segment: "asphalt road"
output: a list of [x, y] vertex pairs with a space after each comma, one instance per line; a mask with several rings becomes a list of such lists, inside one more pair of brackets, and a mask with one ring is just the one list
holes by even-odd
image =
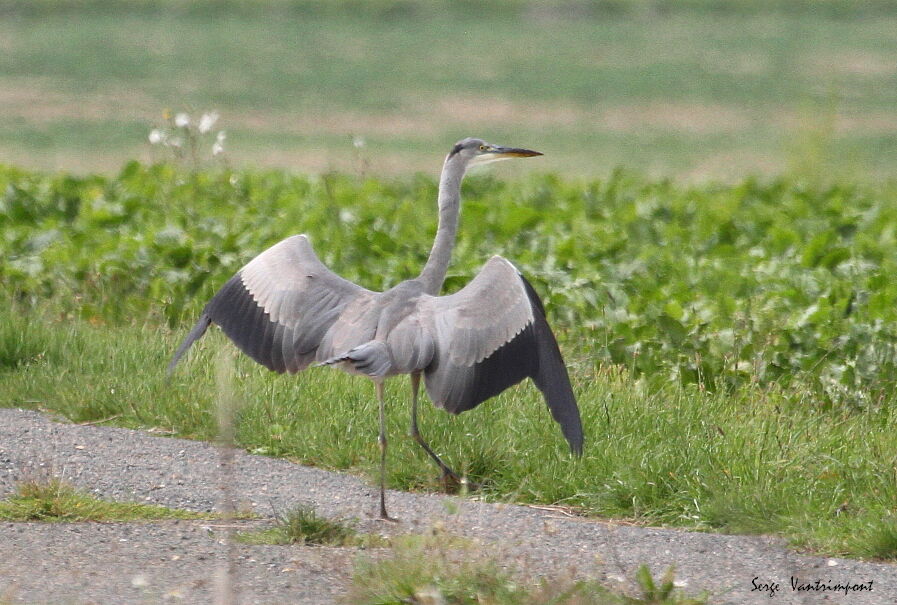
[[[675, 564], [677, 580], [686, 593], [710, 592], [712, 603], [743, 604], [768, 603], [880, 605], [897, 603], [897, 565], [799, 555], [787, 549], [780, 540], [767, 537], [722, 535], [637, 527], [565, 516], [562, 511], [489, 503], [443, 495], [389, 492], [390, 513], [401, 521], [393, 525], [376, 520], [376, 490], [358, 477], [301, 466], [282, 460], [236, 452], [228, 487], [240, 507], [253, 509], [262, 519], [237, 522], [239, 526], [269, 524], [275, 510], [282, 512], [302, 503], [313, 505], [321, 515], [354, 521], [362, 532], [428, 532], [437, 524], [447, 532], [480, 540], [512, 567], [529, 576], [558, 574], [594, 577], [622, 590], [631, 589], [634, 572], [642, 564], [648, 564], [656, 577]], [[347, 548], [235, 545], [232, 550], [233, 574], [225, 575], [229, 548], [223, 523], [204, 521], [169, 521], [148, 523], [0, 524], [0, 603], [126, 604], [131, 603], [211, 603], [219, 593], [235, 595], [238, 603], [332, 603], [344, 596], [354, 563], [361, 557], [378, 556], [376, 552]], [[107, 499], [133, 500], [199, 511], [215, 510], [222, 498], [220, 450], [208, 443], [155, 436], [142, 431], [58, 423], [36, 412], [0, 408], [0, 498], [6, 497], [23, 478], [58, 477]], [[871, 592], [793, 591], [792, 578], [808, 585], [871, 584]]]

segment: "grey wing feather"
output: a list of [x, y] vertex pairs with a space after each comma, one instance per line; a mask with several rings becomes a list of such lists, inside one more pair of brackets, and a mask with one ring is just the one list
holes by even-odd
[[493, 257], [464, 289], [452, 295], [424, 300], [420, 314], [430, 325], [435, 351], [431, 362], [424, 370], [426, 388], [434, 404], [456, 414], [470, 409], [527, 377], [531, 377], [542, 393], [553, 417], [559, 424], [573, 452], [578, 454], [582, 452], [583, 437], [580, 415], [564, 362], [555, 338], [545, 318], [543, 306], [536, 292], [511, 263], [500, 257]]
[[286, 239], [259, 254], [226, 283], [206, 306], [198, 322], [178, 350], [169, 365], [169, 373], [193, 342], [200, 338], [210, 323], [216, 323], [240, 349], [260, 363], [277, 372], [297, 372], [310, 364], [325, 333], [337, 319], [348, 302], [368, 291], [334, 274], [316, 256], [306, 236], [298, 235]]

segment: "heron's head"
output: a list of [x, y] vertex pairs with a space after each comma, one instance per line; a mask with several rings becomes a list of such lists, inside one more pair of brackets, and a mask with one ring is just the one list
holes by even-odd
[[539, 156], [543, 153], [526, 149], [509, 147], [491, 144], [476, 138], [465, 138], [457, 143], [450, 152], [447, 159], [459, 158], [467, 165], [477, 165], [505, 159]]

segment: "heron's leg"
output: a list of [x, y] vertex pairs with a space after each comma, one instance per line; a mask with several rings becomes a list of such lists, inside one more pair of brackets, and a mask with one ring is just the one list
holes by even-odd
[[380, 520], [395, 521], [387, 515], [385, 503], [385, 489], [386, 459], [387, 443], [386, 432], [385, 409], [384, 386], [382, 380], [375, 381], [376, 390], [379, 406], [379, 434], [378, 441], [380, 448], [381, 457], [380, 462]]
[[428, 445], [424, 440], [419, 432], [417, 420], [418, 392], [419, 393], [421, 375], [419, 372], [411, 373], [412, 399], [412, 407], [411, 426], [410, 430], [412, 438], [420, 445], [442, 470], [444, 478], [450, 478], [460, 484], [462, 479], [448, 466], [442, 461], [439, 457]]

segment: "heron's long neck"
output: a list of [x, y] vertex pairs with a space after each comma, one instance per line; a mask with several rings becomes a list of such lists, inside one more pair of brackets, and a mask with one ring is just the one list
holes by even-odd
[[428, 259], [418, 279], [423, 283], [425, 292], [434, 296], [439, 294], [446, 275], [455, 241], [457, 231], [460, 207], [460, 188], [466, 167], [461, 158], [454, 156], [446, 159], [440, 180], [438, 197], [439, 219], [435, 240]]

